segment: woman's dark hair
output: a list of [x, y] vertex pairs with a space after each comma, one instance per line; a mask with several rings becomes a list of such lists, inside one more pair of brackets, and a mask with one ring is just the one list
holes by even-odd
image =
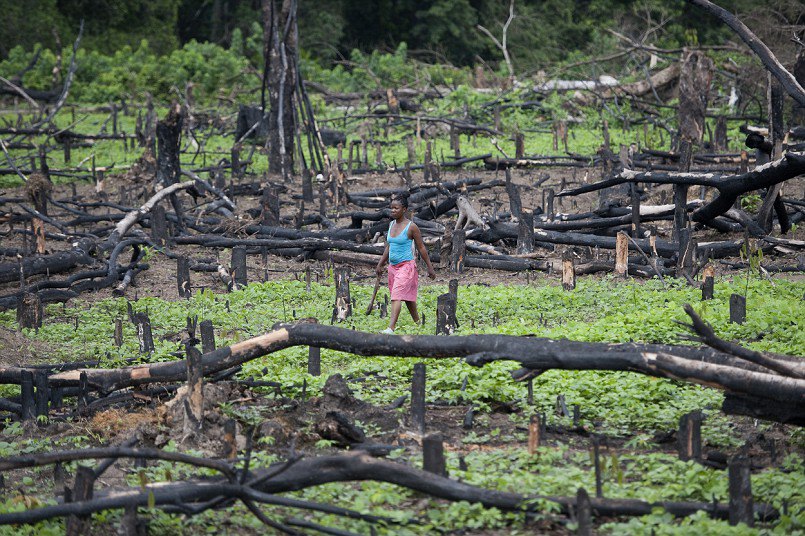
[[397, 201], [401, 204], [403, 208], [408, 209], [409, 207], [409, 198], [410, 194], [406, 193], [395, 194], [391, 199], [391, 202]]

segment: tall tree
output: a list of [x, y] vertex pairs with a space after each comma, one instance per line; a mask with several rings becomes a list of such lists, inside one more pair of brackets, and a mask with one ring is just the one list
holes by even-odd
[[293, 165], [294, 133], [294, 96], [297, 83], [296, 58], [297, 54], [297, 31], [296, 27], [297, 5], [296, 0], [263, 0], [264, 46], [265, 67], [262, 103], [265, 111], [265, 92], [268, 91], [269, 165], [269, 172], [282, 174], [286, 180], [290, 177]]

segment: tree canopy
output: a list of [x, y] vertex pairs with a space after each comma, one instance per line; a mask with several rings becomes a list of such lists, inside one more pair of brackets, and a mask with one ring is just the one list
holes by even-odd
[[[135, 48], [146, 38], [152, 51], [159, 55], [168, 54], [192, 40], [230, 46], [243, 36], [253, 36], [260, 27], [261, 0], [33, 0], [23, 3], [13, 0], [0, 0], [0, 35], [0, 59], [8, 57], [11, 48], [19, 44], [29, 51], [37, 43], [54, 50], [58, 42], [66, 45], [75, 35], [81, 19], [85, 21], [85, 47], [110, 55], [125, 46]], [[499, 61], [502, 55], [491, 39], [477, 30], [480, 23], [499, 38], [508, 13], [508, 3], [491, 0], [299, 0], [300, 44], [306, 54], [323, 61], [349, 57], [352, 51], [393, 50], [405, 41], [411, 55], [429, 59], [446, 60], [457, 65]], [[516, 16], [508, 31], [509, 50], [518, 72], [534, 70], [549, 62], [566, 59], [580, 53], [600, 52], [619, 39], [608, 28], [614, 28], [630, 38], [658, 45], [677, 46], [695, 42], [702, 44], [723, 39], [729, 32], [716, 21], [699, 13], [687, 3], [656, 0], [581, 0], [574, 2], [559, 0], [516, 0], [515, 5]], [[750, 0], [732, 0], [728, 8], [739, 12], [752, 9]]]

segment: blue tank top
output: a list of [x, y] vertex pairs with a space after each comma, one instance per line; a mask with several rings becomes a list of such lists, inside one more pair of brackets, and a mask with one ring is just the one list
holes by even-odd
[[390, 225], [387, 235], [387, 241], [389, 245], [389, 263], [393, 265], [414, 259], [414, 247], [413, 240], [408, 237], [408, 230], [412, 222], [409, 222], [405, 228], [398, 236], [394, 237], [390, 234], [393, 227], [393, 221]]

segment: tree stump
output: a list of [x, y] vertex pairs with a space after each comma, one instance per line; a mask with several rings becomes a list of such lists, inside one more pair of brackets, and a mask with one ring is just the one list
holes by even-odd
[[464, 266], [464, 260], [466, 249], [465, 241], [466, 237], [466, 232], [462, 229], [453, 230], [450, 267], [452, 272], [457, 273], [463, 272]]
[[42, 326], [43, 314], [43, 307], [38, 294], [26, 292], [18, 299], [17, 304], [16, 317], [20, 329], [37, 329]]
[[151, 211], [150, 215], [151, 237], [155, 244], [160, 247], [167, 245], [168, 237], [168, 228], [165, 208], [161, 204], [157, 204]]
[[731, 460], [728, 466], [729, 510], [729, 524], [734, 526], [740, 523], [744, 523], [750, 527], [754, 526], [754, 509], [751, 485], [751, 474], [749, 461], [744, 457], [736, 457]]
[[185, 437], [193, 437], [200, 431], [203, 417], [203, 369], [201, 357], [201, 352], [191, 343], [194, 341], [187, 341], [185, 345], [186, 353], [187, 394], [184, 400], [184, 412], [183, 433]]
[[321, 373], [321, 352], [319, 347], [314, 347], [309, 347], [309, 352], [307, 368], [308, 374], [315, 376], [319, 376]]
[[447, 476], [446, 461], [445, 462], [443, 439], [441, 434], [435, 433], [424, 437], [422, 441], [423, 457], [423, 470], [441, 476]]
[[138, 338], [140, 353], [149, 353], [153, 352], [155, 348], [154, 345], [150, 320], [146, 313], [136, 313], [132, 316], [132, 320], [135, 325]]
[[[72, 494], [72, 502], [79, 502], [92, 499], [95, 476], [94, 470], [88, 467], [79, 465], [77, 469]], [[65, 534], [68, 536], [84, 536], [90, 534], [89, 516], [83, 516], [71, 515], [67, 517], [65, 525]]]
[[541, 427], [540, 416], [537, 414], [533, 414], [530, 419], [528, 430], [529, 434], [528, 437], [528, 453], [533, 456], [536, 452], [540, 445]]
[[240, 246], [232, 248], [232, 255], [231, 260], [232, 268], [233, 286], [232, 290], [236, 290], [244, 287], [248, 285], [247, 266], [246, 262], [247, 256], [247, 252], [246, 247]]
[[50, 391], [47, 374], [45, 371], [37, 371], [33, 378], [35, 390], [34, 396], [35, 408], [35, 414], [37, 418], [42, 417], [47, 417], [49, 408]]
[[526, 254], [534, 252], [534, 225], [533, 212], [522, 210], [520, 214], [520, 218], [518, 223], [517, 252], [519, 254]]
[[681, 275], [686, 274], [690, 275], [692, 269], [695, 261], [696, 243], [692, 238], [692, 231], [688, 226], [677, 230], [677, 235], [679, 243], [679, 250], [677, 260], [677, 272]]
[[177, 273], [176, 277], [177, 281], [177, 288], [179, 297], [184, 298], [190, 298], [192, 294], [190, 283], [190, 272], [189, 259], [184, 256], [179, 256], [177, 259]]
[[268, 226], [278, 226], [280, 223], [280, 202], [277, 188], [267, 183], [263, 186], [261, 201], [262, 213], [262, 224]]
[[525, 136], [522, 132], [517, 132], [514, 137], [515, 145], [515, 158], [520, 159], [524, 158], [525, 154]]
[[679, 459], [684, 461], [701, 459], [701, 425], [703, 417], [700, 411], [694, 411], [681, 416], [679, 422], [679, 429], [677, 438]]
[[624, 278], [628, 277], [628, 235], [622, 231], [618, 231], [616, 238], [615, 269], [616, 274]]
[[336, 299], [334, 309], [334, 319], [340, 322], [345, 321], [348, 317], [352, 315], [352, 305], [350, 296], [349, 277], [349, 269], [348, 267], [334, 269], [334, 278], [336, 290]]
[[21, 420], [26, 421], [33, 420], [35, 417], [35, 411], [36, 407], [34, 391], [34, 384], [33, 375], [30, 370], [23, 370], [21, 373]]
[[202, 353], [206, 354], [216, 349], [216, 345], [214, 331], [214, 326], [211, 320], [204, 320], [199, 325], [202, 348]]
[[737, 294], [731, 294], [729, 302], [730, 322], [732, 323], [743, 324], [746, 318], [746, 299], [744, 296]]
[[579, 536], [590, 536], [593, 534], [592, 527], [592, 507], [589, 495], [584, 488], [579, 488], [577, 492], [576, 503], [576, 513], [577, 529], [576, 534]]
[[426, 369], [424, 363], [415, 363], [413, 369], [411, 395], [411, 422], [412, 426], [418, 433], [423, 434], [425, 430], [425, 399], [426, 377]]
[[512, 182], [511, 173], [508, 167], [504, 170], [506, 181], [506, 191], [509, 198], [510, 206], [510, 210], [513, 217], [517, 218], [521, 218], [522, 206], [521, 199], [518, 187]]
[[569, 291], [575, 289], [576, 283], [575, 262], [572, 250], [570, 248], [566, 248], [562, 254], [562, 285], [564, 290]]
[[437, 335], [452, 335], [456, 328], [456, 310], [457, 304], [452, 294], [448, 292], [437, 297], [436, 332]]

